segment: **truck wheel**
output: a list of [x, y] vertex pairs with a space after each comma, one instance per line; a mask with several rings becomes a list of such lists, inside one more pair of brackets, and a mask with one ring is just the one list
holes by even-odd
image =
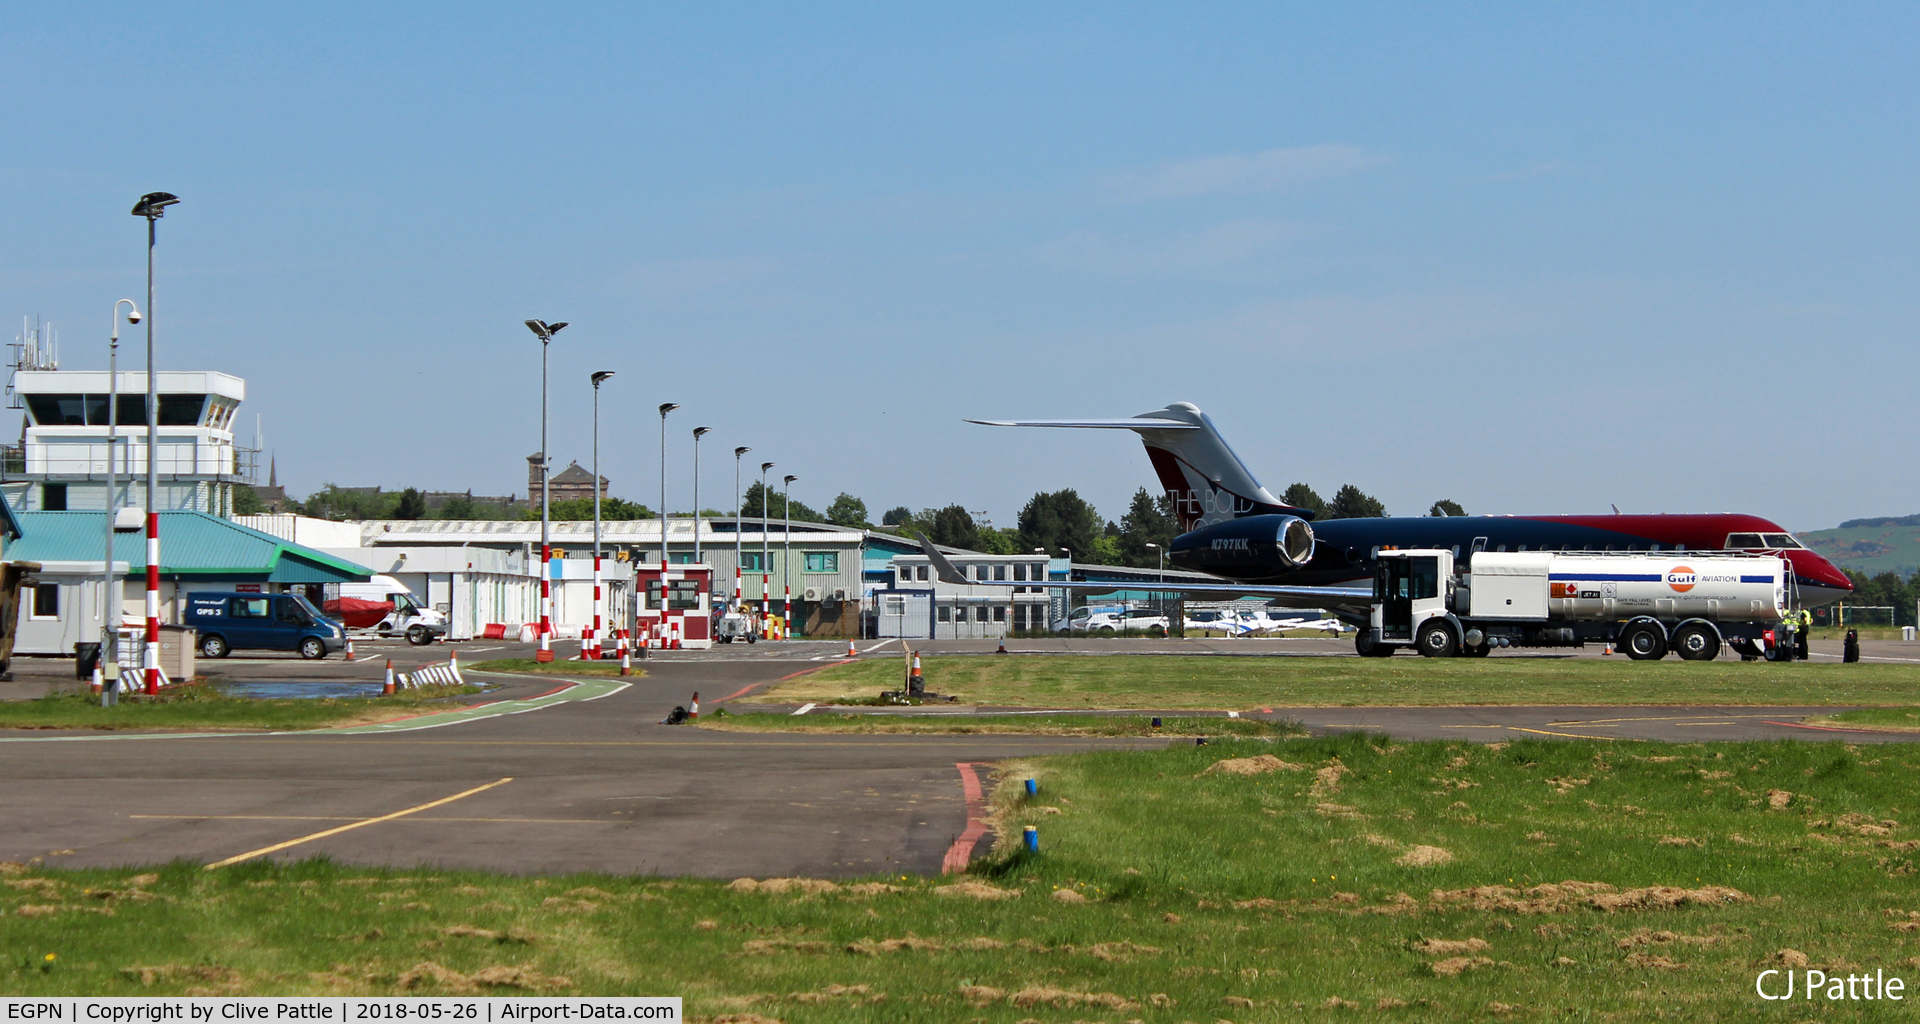
[[1371, 629], [1364, 629], [1357, 632], [1355, 638], [1356, 653], [1362, 657], [1390, 657], [1394, 651], [1393, 647], [1385, 644], [1377, 643]]
[[1631, 660], [1659, 660], [1665, 657], [1667, 650], [1667, 644], [1657, 627], [1649, 623], [1641, 623], [1630, 627], [1621, 638], [1620, 645]]
[[1423, 624], [1417, 635], [1417, 649], [1422, 656], [1438, 658], [1455, 656], [1459, 649], [1459, 643], [1450, 625], [1444, 619], [1435, 619]]
[[1707, 626], [1700, 624], [1693, 624], [1681, 628], [1674, 636], [1672, 645], [1682, 659], [1692, 661], [1710, 661], [1715, 659], [1720, 652], [1721, 642], [1718, 636]]
[[200, 641], [200, 655], [210, 659], [225, 658], [230, 652], [229, 644], [222, 636], [210, 634], [202, 637]]
[[324, 658], [327, 652], [324, 642], [316, 637], [306, 637], [301, 640], [298, 649], [301, 656], [306, 659], [312, 660]]
[[751, 645], [757, 642], [756, 634], [749, 632], [745, 638], [747, 643]]
[[408, 643], [414, 646], [423, 646], [431, 644], [433, 640], [433, 634], [423, 626], [415, 625], [408, 628], [405, 635]]

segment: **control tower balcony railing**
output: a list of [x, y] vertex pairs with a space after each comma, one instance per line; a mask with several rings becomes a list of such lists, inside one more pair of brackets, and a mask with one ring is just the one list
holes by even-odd
[[[0, 449], [0, 480], [104, 480], [108, 470], [108, 446], [104, 439], [94, 442], [33, 443]], [[258, 450], [225, 443], [172, 444], [163, 442], [157, 446], [155, 468], [159, 475], [172, 479], [194, 478], [246, 484], [257, 482]], [[144, 443], [114, 445], [115, 473], [123, 479], [145, 476], [147, 465]]]

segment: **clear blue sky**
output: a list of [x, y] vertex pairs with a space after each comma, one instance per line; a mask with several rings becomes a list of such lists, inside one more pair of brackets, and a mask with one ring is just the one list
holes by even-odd
[[109, 306], [143, 287], [143, 226], [126, 211], [143, 191], [171, 190], [185, 199], [161, 224], [159, 326], [163, 366], [244, 375], [243, 435], [259, 413], [285, 483], [302, 495], [326, 482], [521, 492], [538, 433], [538, 348], [522, 319], [571, 320], [553, 349], [555, 459], [588, 461], [588, 372], [618, 370], [603, 392], [603, 468], [620, 496], [658, 502], [658, 403], [672, 400], [671, 504], [686, 507], [691, 427], [709, 424], [702, 504], [727, 506], [735, 444], [800, 476], [793, 495], [819, 508], [844, 488], [874, 510], [962, 503], [1007, 526], [1034, 490], [1073, 486], [1115, 518], [1136, 486], [1156, 487], [1138, 445], [1122, 434], [991, 430], [963, 416], [1126, 415], [1189, 399], [1211, 413], [1266, 485], [1356, 483], [1404, 514], [1450, 496], [1476, 512], [1752, 511], [1804, 530], [1854, 516], [1920, 512], [1913, 476], [1919, 10], [1909, 5], [1006, 5], [935, 11], [915, 5], [95, 5], [17, 6], [4, 27], [0, 315], [41, 315], [60, 327], [65, 367], [102, 367]]

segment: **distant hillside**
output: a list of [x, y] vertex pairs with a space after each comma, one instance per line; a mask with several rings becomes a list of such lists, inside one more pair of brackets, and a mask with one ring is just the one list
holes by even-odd
[[1902, 517], [1879, 517], [1848, 520], [1835, 529], [1805, 532], [1796, 535], [1800, 541], [1841, 567], [1873, 575], [1890, 571], [1908, 575], [1920, 567], [1920, 514]]

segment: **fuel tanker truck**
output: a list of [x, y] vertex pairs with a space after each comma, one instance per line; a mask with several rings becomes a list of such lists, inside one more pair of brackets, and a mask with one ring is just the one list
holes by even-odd
[[1783, 557], [1726, 553], [1472, 552], [1471, 561], [1458, 568], [1449, 549], [1383, 549], [1378, 552], [1370, 630], [1362, 630], [1356, 646], [1363, 656], [1385, 656], [1406, 645], [1429, 657], [1484, 656], [1494, 647], [1571, 647], [1610, 641], [1635, 660], [1658, 660], [1672, 650], [1685, 660], [1711, 661], [1727, 644], [1746, 657], [1776, 657], [1775, 631], [1792, 605], [1793, 570]]

